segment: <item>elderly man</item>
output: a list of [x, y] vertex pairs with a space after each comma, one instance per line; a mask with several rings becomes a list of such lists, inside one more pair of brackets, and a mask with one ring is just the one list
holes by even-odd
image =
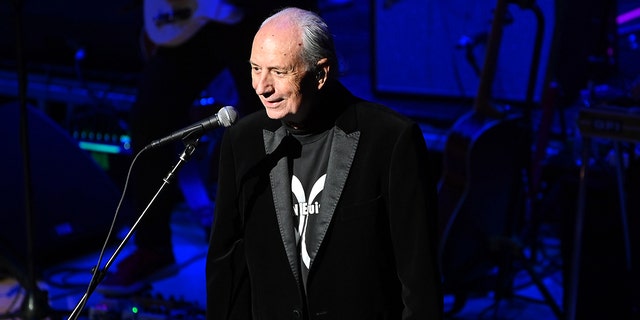
[[266, 19], [254, 37], [250, 60], [253, 87], [265, 109], [242, 118], [225, 132], [222, 144], [215, 217], [207, 260], [207, 319], [442, 319], [442, 296], [436, 258], [436, 178], [431, 174], [427, 149], [419, 127], [411, 120], [386, 107], [354, 97], [337, 79], [339, 65], [331, 34], [325, 22], [315, 13], [295, 8], [287, 8]]

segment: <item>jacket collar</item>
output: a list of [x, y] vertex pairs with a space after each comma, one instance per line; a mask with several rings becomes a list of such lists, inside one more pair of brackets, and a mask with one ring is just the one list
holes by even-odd
[[[325, 87], [318, 95], [316, 104], [314, 106], [314, 111], [310, 112], [310, 117], [319, 119], [320, 124], [318, 125], [321, 130], [329, 129], [335, 125], [346, 133], [350, 133], [356, 130], [357, 124], [355, 109], [349, 107], [363, 101], [363, 100], [355, 96], [337, 80], [332, 79], [327, 82]], [[274, 132], [287, 125], [279, 121], [269, 121], [265, 129]]]

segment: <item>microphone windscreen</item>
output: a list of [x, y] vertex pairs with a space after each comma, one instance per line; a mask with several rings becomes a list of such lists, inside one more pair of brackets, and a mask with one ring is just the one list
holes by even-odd
[[218, 113], [218, 120], [224, 127], [228, 127], [235, 123], [238, 117], [237, 111], [233, 107], [229, 106], [224, 106], [226, 107], [221, 108]]

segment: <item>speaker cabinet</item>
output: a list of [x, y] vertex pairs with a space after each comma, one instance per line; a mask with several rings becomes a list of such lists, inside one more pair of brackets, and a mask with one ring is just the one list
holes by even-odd
[[[0, 159], [0, 212], [0, 254], [11, 254], [12, 260], [27, 261], [27, 236], [25, 167], [29, 169], [30, 177], [29, 181], [32, 234], [34, 260], [38, 266], [44, 266], [86, 253], [82, 251], [91, 248], [99, 248], [103, 243], [112, 220], [120, 197], [121, 191], [91, 157], [87, 152], [79, 148], [76, 142], [56, 123], [40, 110], [27, 105], [27, 123], [29, 159], [25, 161], [22, 150], [21, 109], [17, 103], [0, 105], [0, 135], [2, 139], [3, 155]], [[125, 204], [123, 214], [128, 210]]]
[[[496, 0], [449, 0], [445, 1], [427, 0], [375, 0], [373, 5], [374, 25], [374, 92], [383, 93], [467, 98], [476, 96], [486, 47], [486, 39], [490, 32]], [[507, 9], [510, 14], [506, 17], [494, 84], [493, 96], [498, 99], [514, 101], [525, 101], [536, 36], [539, 26], [545, 30], [540, 33], [543, 38], [534, 100], [539, 100], [554, 28], [554, 0], [538, 0], [537, 5], [540, 9], [544, 23], [540, 25], [533, 10], [510, 4]]]

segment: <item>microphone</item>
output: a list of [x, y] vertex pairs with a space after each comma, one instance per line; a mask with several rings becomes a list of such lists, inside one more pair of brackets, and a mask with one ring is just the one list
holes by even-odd
[[238, 117], [237, 111], [232, 106], [225, 106], [219, 110], [217, 114], [176, 131], [165, 137], [152, 142], [144, 149], [150, 149], [158, 147], [179, 139], [183, 139], [189, 135], [196, 134], [202, 135], [206, 132], [219, 127], [228, 127], [235, 123]]

